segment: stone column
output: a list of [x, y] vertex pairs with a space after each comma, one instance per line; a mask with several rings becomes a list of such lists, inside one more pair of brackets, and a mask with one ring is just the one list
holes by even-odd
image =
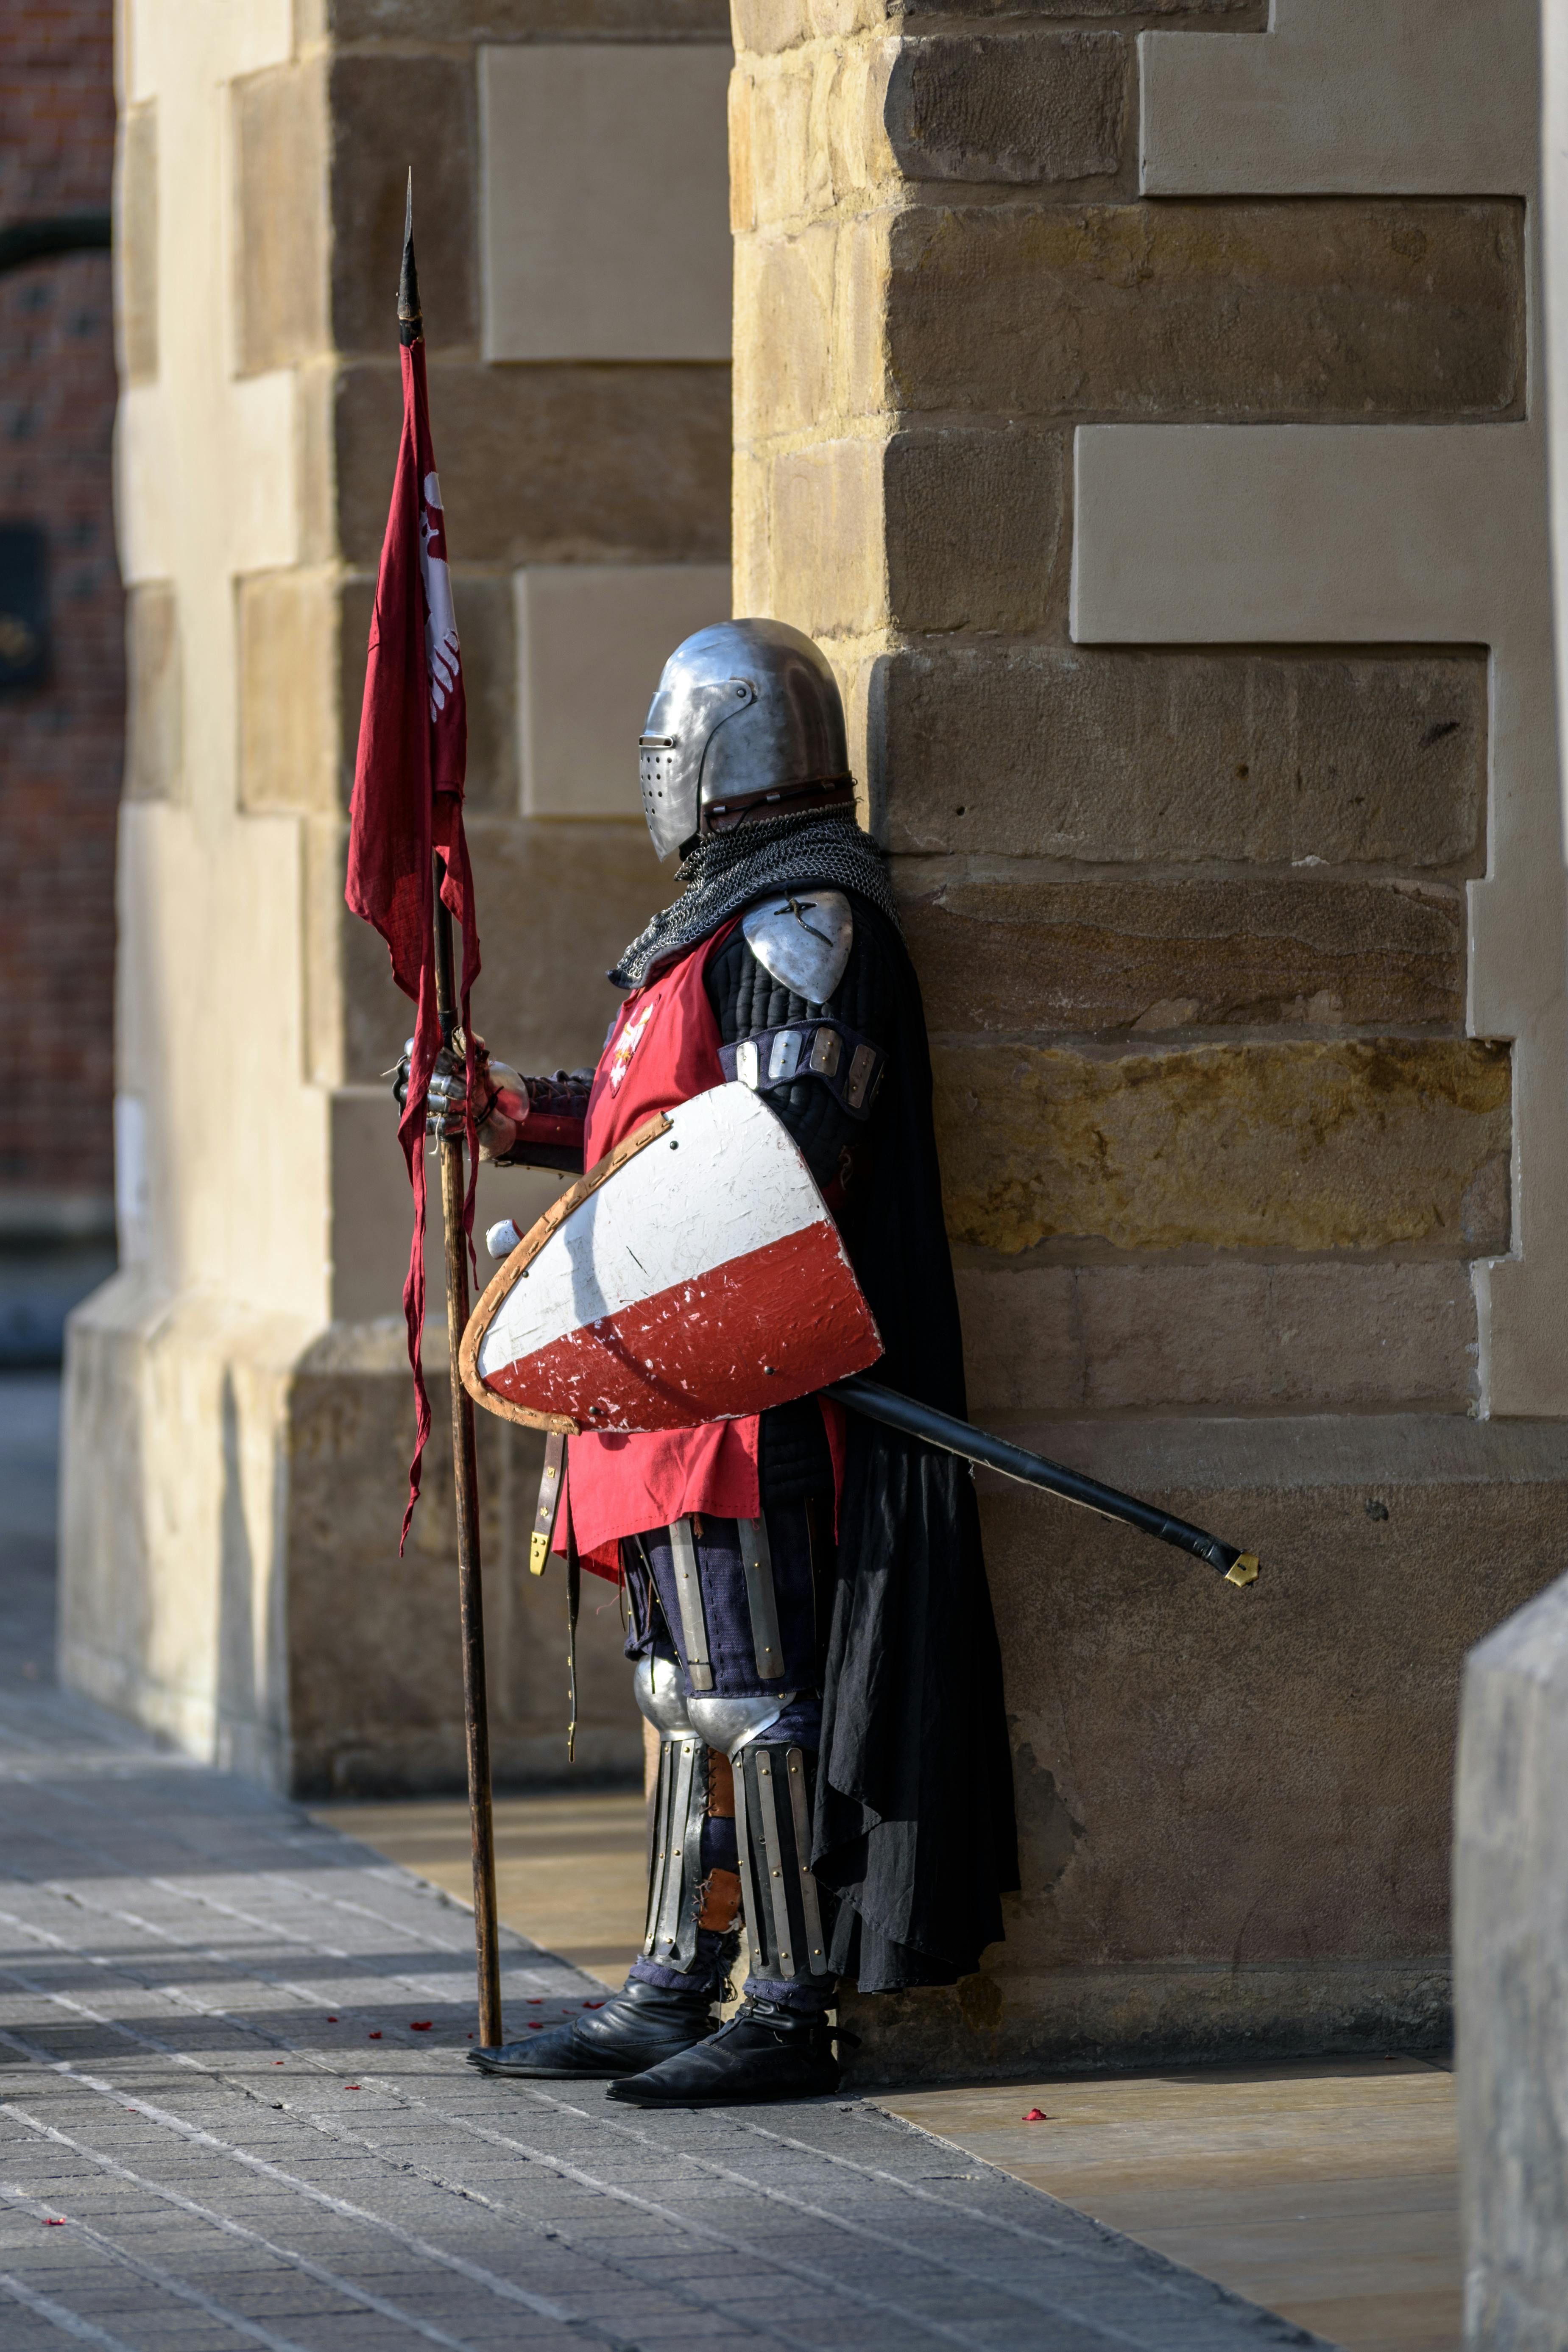
[[889, 848], [933, 1035], [939, 1122], [976, 1416], [1260, 1549], [1265, 1578], [1241, 1595], [1147, 1544], [1012, 1490], [986, 1492], [988, 1546], [1013, 1713], [1026, 1877], [1004, 1944], [958, 1992], [859, 2005], [873, 2063], [940, 2068], [1438, 2043], [1447, 2033], [1448, 1800], [1459, 1664], [1469, 1643], [1544, 1580], [1558, 1557], [1568, 1469], [1568, 1332], [1558, 1307], [1568, 1209], [1563, 930], [1539, 399], [1530, 379], [1535, 181], [1533, 12], [1324, 0], [1110, 0], [999, 22], [798, 0], [740, 0], [731, 133], [736, 276], [736, 600], [822, 637], [847, 688], [867, 816]]
[[[462, 1785], [462, 1740], [450, 1486], [440, 1382], [424, 1498], [403, 1560], [396, 1541], [413, 1421], [398, 1305], [410, 1213], [385, 1076], [409, 1025], [380, 943], [342, 905], [345, 830], [370, 605], [400, 422], [395, 304], [405, 169], [413, 163], [434, 429], [449, 522], [470, 721], [469, 822], [486, 961], [477, 1014], [497, 1052], [531, 1070], [594, 1060], [616, 1000], [602, 974], [668, 890], [639, 820], [634, 740], [664, 652], [686, 630], [728, 611], [728, 252], [723, 207], [727, 26], [713, 0], [654, 0], [628, 10], [351, 0], [327, 13], [278, 0], [199, 14], [167, 0], [134, 0], [123, 12], [118, 250], [123, 385], [119, 433], [121, 558], [131, 596], [132, 727], [120, 863], [119, 1167], [123, 1272], [76, 1317], [68, 1365], [62, 1661], [69, 1681], [203, 1754], [306, 1795]], [[563, 1605], [558, 1575], [533, 1585], [523, 1569], [538, 1458], [528, 1438], [487, 1420], [480, 1433], [495, 1763], [500, 1780], [564, 1773]], [[637, 1770], [641, 1753], [612, 1595], [589, 1586], [579, 1770]], [[550, 1178], [487, 1180], [479, 1213], [529, 1219], [555, 1194]], [[662, 304], [656, 263], [684, 278], [683, 302]], [[426, 1351], [438, 1375], [447, 1344], [438, 1322]]]

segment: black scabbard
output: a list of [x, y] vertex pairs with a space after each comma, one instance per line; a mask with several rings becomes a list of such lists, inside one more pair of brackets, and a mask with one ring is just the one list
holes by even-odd
[[1260, 1570], [1258, 1558], [1136, 1498], [858, 1375], [836, 1382], [825, 1391], [848, 1408], [930, 1444], [1107, 1517], [1128, 1525], [1175, 1547], [1213, 1567], [1230, 1583], [1239, 1586], [1253, 1583]]

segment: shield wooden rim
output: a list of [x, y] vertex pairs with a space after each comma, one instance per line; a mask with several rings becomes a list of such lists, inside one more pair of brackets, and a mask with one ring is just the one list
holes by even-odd
[[581, 1424], [570, 1415], [536, 1412], [502, 1398], [486, 1386], [478, 1370], [478, 1351], [501, 1303], [562, 1223], [626, 1162], [668, 1130], [672, 1123], [665, 1113], [657, 1113], [617, 1144], [595, 1168], [563, 1192], [521, 1238], [477, 1301], [463, 1335], [458, 1358], [460, 1377], [469, 1396], [485, 1410], [522, 1425], [561, 1434], [581, 1434]]

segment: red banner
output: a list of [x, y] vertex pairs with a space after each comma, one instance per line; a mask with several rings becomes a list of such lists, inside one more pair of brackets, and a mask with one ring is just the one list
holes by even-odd
[[[436, 986], [434, 856], [441, 855], [445, 869], [441, 896], [461, 929], [460, 1016], [472, 1082], [469, 992], [481, 965], [462, 811], [466, 761], [466, 704], [439, 489], [430, 435], [423, 339], [401, 348], [404, 423], [373, 614], [351, 817], [346, 898], [350, 908], [373, 924], [387, 942], [395, 982], [416, 1005], [409, 1086], [399, 1132], [413, 1190], [415, 1223], [403, 1301], [416, 1399], [416, 1437], [402, 1534], [405, 1540], [419, 1489], [421, 1458], [432, 1422], [420, 1359], [425, 1308], [426, 1109], [432, 1068], [442, 1040]], [[467, 1224], [472, 1223], [475, 1139], [469, 1123]]]

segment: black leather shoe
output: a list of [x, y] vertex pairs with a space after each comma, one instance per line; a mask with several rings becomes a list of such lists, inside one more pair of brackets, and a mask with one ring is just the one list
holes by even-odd
[[837, 2031], [821, 2019], [805, 2017], [765, 2000], [746, 1999], [735, 2015], [709, 2038], [630, 2078], [613, 2082], [608, 2096], [636, 2105], [685, 2107], [823, 2095], [838, 2089], [840, 2068], [833, 2048]]
[[500, 2046], [477, 2048], [468, 2053], [468, 2063], [489, 2074], [531, 2077], [619, 2077], [639, 2073], [700, 2043], [712, 2031], [713, 1991], [672, 1991], [632, 1979], [599, 2010], [585, 2011], [567, 2022]]

